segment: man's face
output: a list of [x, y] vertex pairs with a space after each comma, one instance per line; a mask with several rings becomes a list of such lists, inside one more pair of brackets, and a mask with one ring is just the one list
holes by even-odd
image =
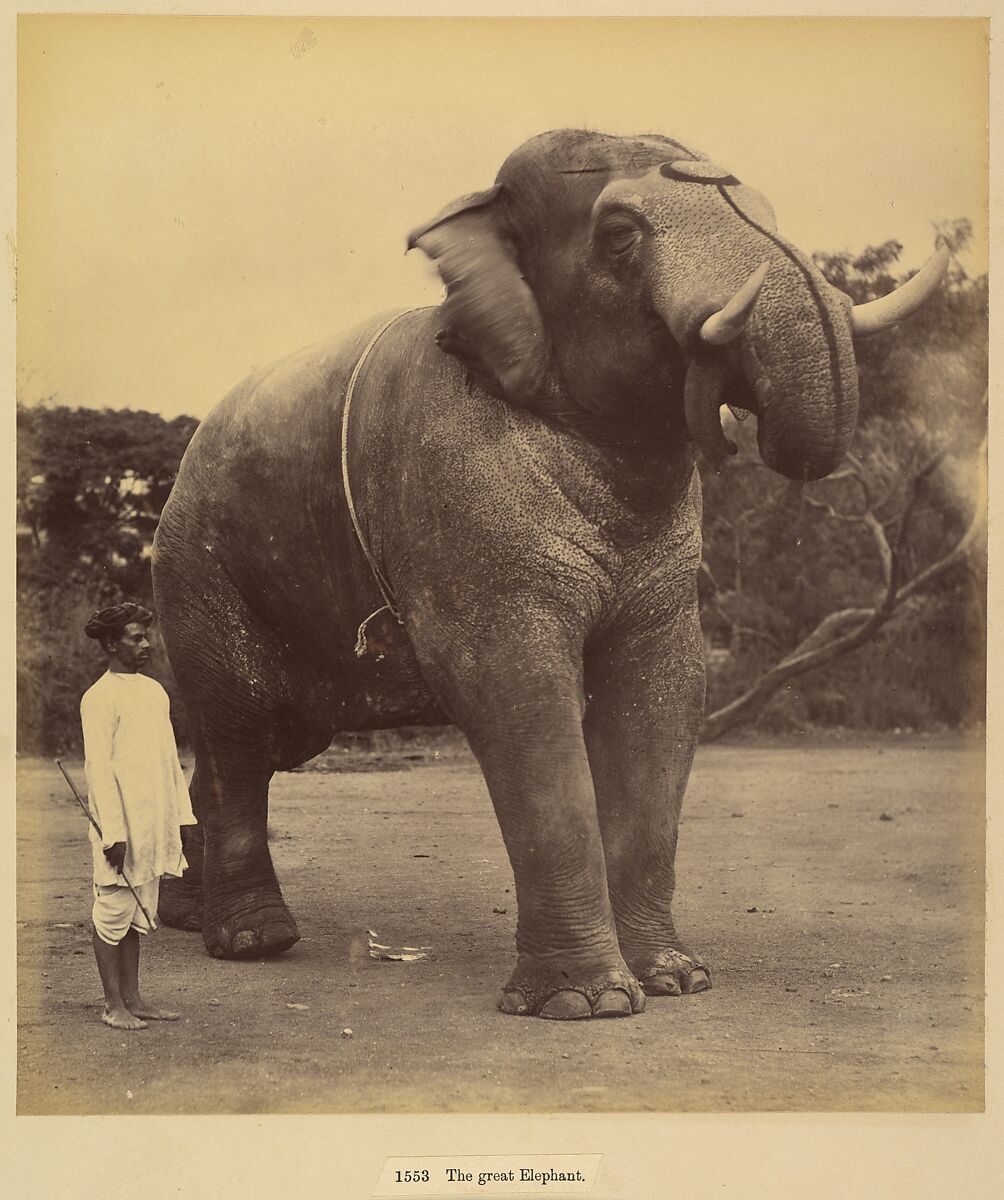
[[126, 625], [118, 639], [107, 643], [107, 649], [110, 657], [121, 670], [134, 673], [150, 659], [150, 647], [146, 626], [139, 622], [133, 622]]

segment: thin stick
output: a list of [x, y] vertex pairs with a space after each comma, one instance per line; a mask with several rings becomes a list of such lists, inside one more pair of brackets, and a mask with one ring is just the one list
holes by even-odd
[[[56, 764], [67, 782], [76, 801], [103, 842], [103, 835], [101, 830], [76, 788], [73, 781], [59, 759], [55, 759]], [[118, 872], [135, 899], [151, 930], [156, 929], [156, 925], [151, 918], [136, 891], [123, 870], [119, 868]]]

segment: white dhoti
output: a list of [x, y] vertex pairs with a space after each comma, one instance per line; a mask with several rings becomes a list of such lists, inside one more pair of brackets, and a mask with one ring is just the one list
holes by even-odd
[[92, 911], [92, 919], [95, 931], [101, 940], [110, 945], [117, 945], [131, 928], [142, 934], [146, 934], [156, 928], [155, 917], [158, 902], [160, 881], [158, 877], [135, 887], [135, 892], [153, 923], [148, 922], [136, 898], [126, 885], [93, 884], [94, 900]]

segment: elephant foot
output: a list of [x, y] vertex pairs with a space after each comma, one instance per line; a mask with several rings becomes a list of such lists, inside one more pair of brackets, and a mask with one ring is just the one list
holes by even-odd
[[280, 897], [249, 896], [238, 912], [230, 903], [226, 915], [218, 915], [213, 919], [207, 914], [203, 929], [203, 939], [209, 953], [214, 957], [222, 959], [261, 959], [275, 956], [290, 948], [300, 937], [294, 918]]
[[594, 1018], [631, 1016], [644, 1010], [645, 998], [639, 983], [626, 969], [620, 968], [600, 972], [593, 976], [584, 975], [570, 976], [562, 971], [560, 979], [519, 967], [507, 984], [497, 1006], [500, 1011], [510, 1015], [531, 1016], [554, 1020], [574, 1020]]
[[162, 880], [159, 896], [157, 915], [161, 924], [165, 926], [193, 932], [201, 930], [203, 923], [203, 896], [201, 888], [187, 883], [182, 879], [166, 877]]
[[668, 948], [649, 958], [636, 968], [636, 974], [645, 993], [651, 996], [675, 996], [693, 994], [711, 989], [711, 981], [709, 969], [695, 958], [680, 950]]

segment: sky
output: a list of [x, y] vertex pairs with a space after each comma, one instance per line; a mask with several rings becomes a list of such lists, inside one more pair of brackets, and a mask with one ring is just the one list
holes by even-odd
[[972, 275], [986, 270], [986, 26], [978, 20], [918, 18], [419, 19], [39, 16], [20, 17], [18, 29], [17, 368], [19, 399], [202, 416], [250, 371], [382, 311], [439, 303], [442, 292], [434, 270], [418, 251], [405, 255], [406, 233], [459, 195], [490, 186], [501, 163], [522, 141], [547, 129], [573, 125], [615, 133], [663, 132], [699, 149], [771, 198], [782, 234], [806, 251], [856, 249], [895, 238], [904, 244], [903, 269], [920, 266], [934, 247], [933, 221], [970, 217], [978, 238], [963, 262]]

